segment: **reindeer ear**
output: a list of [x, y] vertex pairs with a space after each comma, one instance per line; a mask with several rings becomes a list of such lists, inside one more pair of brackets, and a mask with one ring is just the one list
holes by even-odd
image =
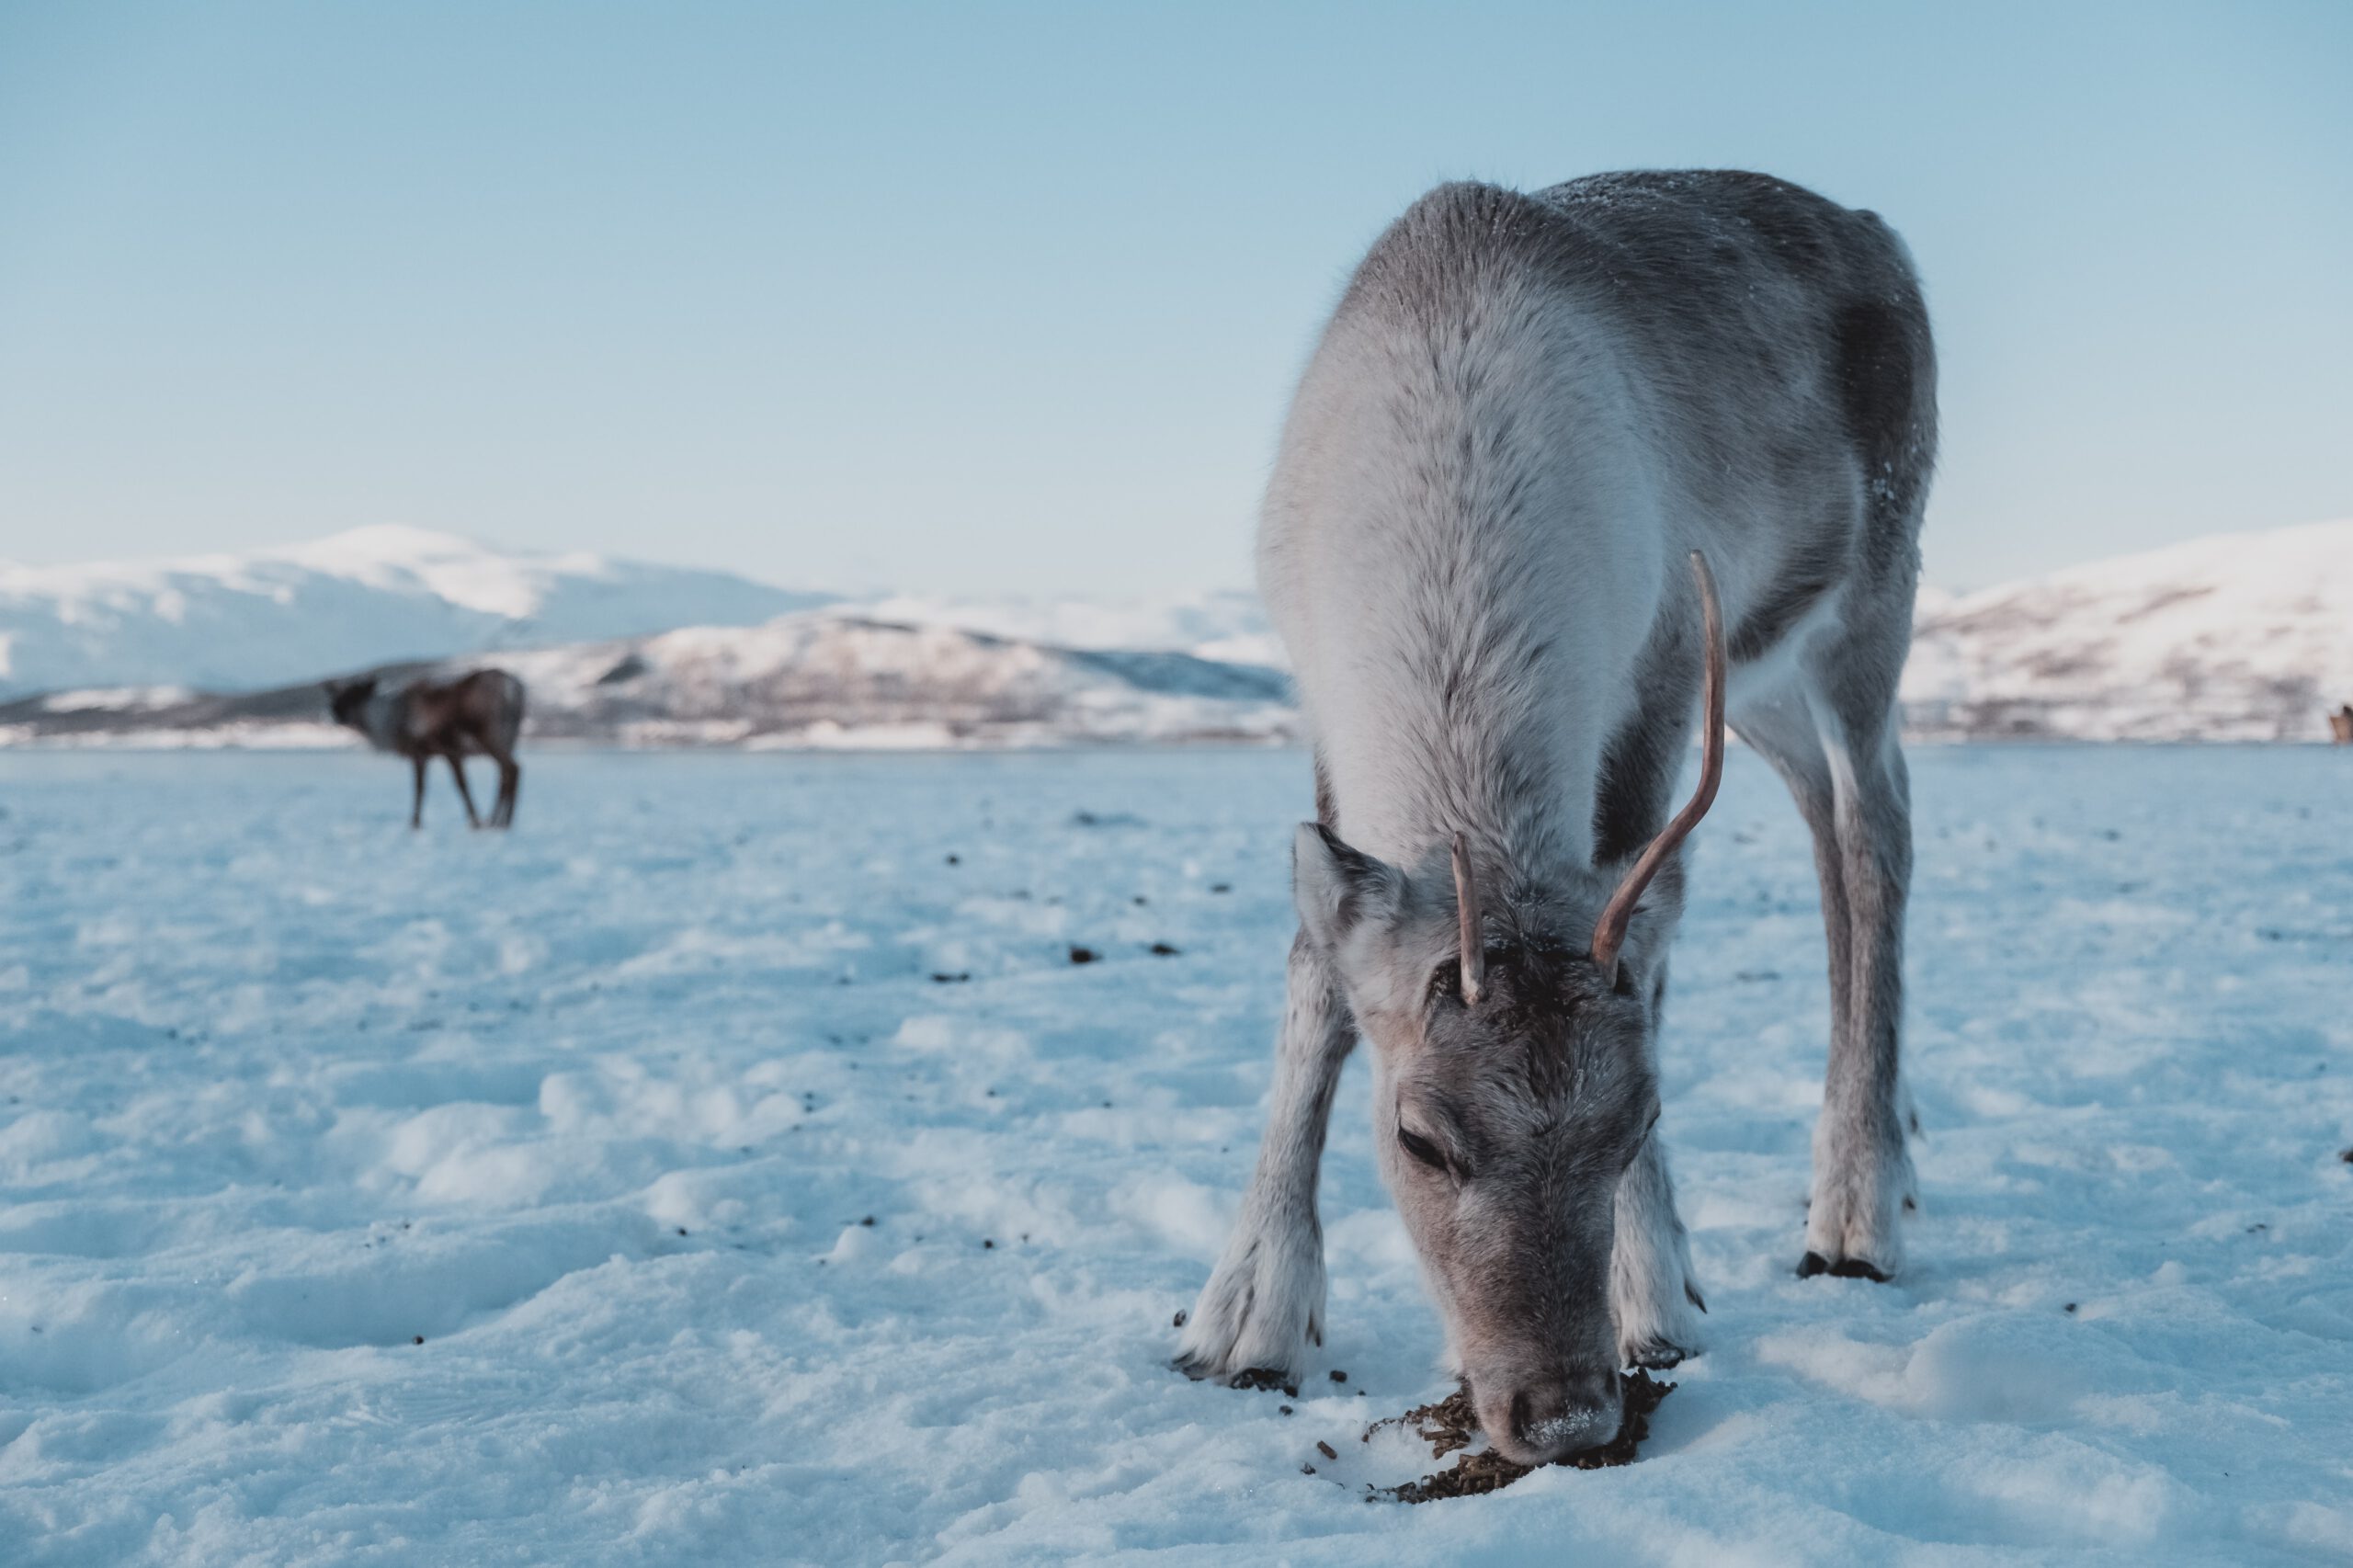
[[1393, 918], [1403, 904], [1404, 877], [1397, 869], [1352, 848], [1322, 824], [1310, 822], [1300, 825], [1294, 838], [1294, 899], [1301, 921], [1311, 940], [1325, 952], [1334, 952], [1364, 920]]

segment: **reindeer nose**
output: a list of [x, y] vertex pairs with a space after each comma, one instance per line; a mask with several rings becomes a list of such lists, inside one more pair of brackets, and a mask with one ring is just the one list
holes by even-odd
[[1548, 1380], [1522, 1387], [1512, 1395], [1508, 1421], [1489, 1427], [1491, 1444], [1516, 1462], [1531, 1465], [1548, 1463], [1608, 1442], [1618, 1435], [1622, 1416], [1622, 1401], [1615, 1371]]

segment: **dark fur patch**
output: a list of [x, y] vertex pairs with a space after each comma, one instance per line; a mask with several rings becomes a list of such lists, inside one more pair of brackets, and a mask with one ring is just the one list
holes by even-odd
[[1605, 865], [1638, 855], [1663, 828], [1671, 810], [1670, 795], [1688, 744], [1700, 675], [1696, 640], [1670, 628], [1682, 605], [1671, 598], [1637, 665], [1632, 686], [1643, 697], [1607, 744], [1596, 785], [1594, 810], [1595, 863]]
[[1922, 432], [1915, 403], [1923, 380], [1921, 360], [1927, 350], [1927, 324], [1915, 298], [1906, 309], [1880, 299], [1856, 299], [1837, 310], [1833, 329], [1840, 402], [1847, 433], [1854, 442], [1875, 495], [1902, 509], [1909, 509], [1916, 479], [1914, 458]]
[[1735, 662], [1749, 662], [1770, 651], [1845, 574], [1843, 562], [1815, 559], [1800, 559], [1786, 569], [1783, 576], [1733, 630], [1727, 640], [1728, 655]]

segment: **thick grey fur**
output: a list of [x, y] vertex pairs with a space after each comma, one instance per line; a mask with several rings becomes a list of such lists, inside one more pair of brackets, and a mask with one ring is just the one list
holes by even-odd
[[[1529, 195], [1474, 183], [1442, 186], [1415, 204], [1376, 242], [1339, 302], [1297, 391], [1262, 514], [1260, 586], [1293, 662], [1316, 748], [1319, 822], [1300, 830], [1293, 856], [1300, 915], [1267, 1131], [1233, 1237], [1185, 1326], [1178, 1363], [1197, 1377], [1295, 1376], [1324, 1317], [1317, 1173], [1335, 1084], [1358, 1031], [1374, 1043], [1375, 1147], [1445, 1319], [1449, 1353], [1496, 1448], [1534, 1463], [1613, 1437], [1620, 1364], [1665, 1364], [1698, 1348], [1698, 1292], [1658, 1139], [1655, 1041], [1684, 879], [1675, 858], [1642, 900], [1613, 986], [1589, 959], [1592, 924], [1630, 862], [1667, 821], [1700, 687], [1699, 613], [1685, 557], [1703, 551], [1722, 588], [1732, 660], [1730, 722], [1788, 780], [1816, 842], [1835, 1007], [1802, 1272], [1893, 1273], [1912, 1185], [1897, 1077], [1909, 801], [1895, 720], [1935, 441], [1933, 350], [1919, 288], [1902, 242], [1878, 219], [1756, 173], [1597, 175]], [[1463, 1003], [1448, 842], [1462, 834], [1482, 896], [1488, 980], [1475, 1006]]]

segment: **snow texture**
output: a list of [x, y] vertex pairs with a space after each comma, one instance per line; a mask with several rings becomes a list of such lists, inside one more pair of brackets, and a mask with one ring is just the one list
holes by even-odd
[[587, 554], [506, 554], [462, 539], [408, 527], [375, 525], [281, 550], [164, 561], [40, 567], [0, 562], [0, 697], [88, 687], [182, 686], [215, 691], [259, 688], [403, 659], [436, 658], [488, 649], [635, 635], [695, 623], [745, 625], [821, 603], [827, 596], [779, 589], [726, 574], [615, 562]]
[[1778, 783], [1743, 753], [1699, 838], [1663, 1052], [1664, 1119], [1712, 1334], [1627, 1469], [1541, 1471], [1495, 1495], [1403, 1508], [1361, 1496], [1431, 1468], [1402, 1436], [1359, 1444], [1366, 1423], [1442, 1393], [1437, 1325], [1369, 1154], [1366, 1064], [1350, 1064], [1324, 1168], [1330, 1333], [1297, 1397], [1190, 1384], [1165, 1365], [1251, 1165], [1290, 926], [1284, 848], [1310, 787], [1295, 751], [867, 757], [545, 754], [529, 759], [516, 834], [466, 835], [443, 781], [409, 835], [402, 769], [361, 756], [0, 756], [0, 1562], [31, 1564], [1172, 1562], [2089, 1563], [2343, 1562], [2353, 1546], [2353, 894], [2344, 755], [2320, 749], [1954, 748], [1920, 753], [1907, 1070], [1925, 1126], [1909, 1273], [1896, 1284], [1794, 1277], [1827, 1023], [1822, 949], [1805, 836]]

